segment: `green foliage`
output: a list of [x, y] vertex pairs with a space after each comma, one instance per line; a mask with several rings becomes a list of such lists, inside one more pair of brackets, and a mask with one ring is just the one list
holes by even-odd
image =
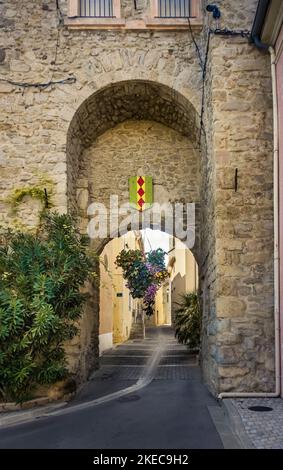
[[77, 332], [76, 322], [80, 317], [86, 294], [81, 293], [81, 288], [91, 275], [92, 263], [86, 252], [85, 243], [74, 228], [74, 223], [68, 215], [49, 214], [45, 216], [39, 233], [35, 235], [18, 232], [7, 232], [2, 235], [0, 250], [0, 395], [5, 400], [23, 401], [29, 398], [34, 387], [38, 384], [50, 384], [65, 377], [67, 373], [65, 355], [63, 345], [66, 340], [70, 340]]
[[185, 344], [192, 348], [198, 348], [200, 345], [201, 317], [199, 302], [198, 297], [196, 293], [188, 293], [182, 295], [182, 300], [176, 313], [174, 325], [175, 329], [175, 335], [180, 343]]
[[126, 276], [132, 268], [132, 265], [136, 262], [143, 262], [144, 258], [144, 256], [141, 250], [127, 250], [123, 249], [119, 254], [116, 259], [116, 265], [122, 268], [126, 278]]
[[[29, 197], [37, 200], [42, 203], [42, 216], [44, 216], [46, 212], [46, 209], [51, 207], [52, 205], [50, 196], [52, 196], [53, 188], [54, 184], [49, 177], [42, 175], [37, 175], [37, 179], [38, 183], [36, 184], [14, 189], [6, 200], [6, 202], [10, 204], [13, 211], [16, 213], [20, 205], [23, 201], [25, 197]], [[46, 189], [47, 195], [45, 192]]]
[[9, 200], [9, 201], [14, 207], [19, 205], [26, 196], [29, 196], [35, 199], [37, 199], [41, 201], [41, 202], [45, 202], [45, 193], [43, 188], [36, 186], [32, 186], [30, 187], [25, 187], [20, 189], [16, 189], [11, 196]]
[[151, 252], [147, 253], [147, 261], [152, 265], [158, 267], [160, 271], [164, 270], [165, 268], [165, 251], [160, 248], [158, 248], [158, 249], [150, 251]]
[[156, 293], [158, 289], [169, 274], [165, 267], [165, 252], [161, 249], [157, 249], [145, 254], [140, 250], [122, 250], [116, 259], [116, 265], [122, 268], [123, 272], [123, 276], [127, 281], [126, 285], [129, 289], [133, 298], [143, 299], [145, 313], [149, 316], [153, 314], [153, 309]]
[[141, 250], [122, 250], [117, 257], [115, 262], [117, 266], [122, 268], [123, 272], [123, 276], [127, 281], [127, 286], [130, 290], [133, 298], [142, 298], [148, 286], [152, 282], [153, 278], [152, 274], [148, 270], [145, 263], [145, 257]]

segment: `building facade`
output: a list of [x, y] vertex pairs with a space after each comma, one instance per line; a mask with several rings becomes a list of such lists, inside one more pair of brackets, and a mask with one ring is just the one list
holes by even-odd
[[[155, 202], [192, 202], [196, 204], [196, 242], [192, 250], [199, 267], [199, 289], [202, 301], [203, 317], [202, 359], [204, 379], [213, 392], [268, 392], [275, 388], [274, 338], [273, 193], [273, 141], [271, 73], [269, 56], [251, 43], [246, 32], [251, 30], [257, 7], [257, 0], [220, 0], [216, 3], [221, 13], [219, 21], [206, 9], [207, 1], [184, 2], [183, 10], [165, 11], [165, 4], [151, 0], [107, 2], [110, 9], [97, 12], [84, 9], [78, 1], [55, 0], [8, 0], [0, 5], [0, 154], [1, 222], [6, 226], [31, 229], [36, 226], [41, 202], [31, 197], [24, 197], [15, 215], [12, 205], [16, 193], [25, 188], [45, 188], [54, 208], [61, 212], [69, 211], [78, 215], [81, 231], [85, 232], [89, 220], [87, 209], [90, 203], [98, 201], [108, 206], [111, 194], [118, 195], [121, 202], [128, 201], [128, 177], [146, 173], [153, 177]], [[98, 293], [94, 291], [81, 322], [81, 334], [72, 347], [72, 361], [79, 380], [84, 380], [97, 362], [99, 327]], [[92, 240], [92, 246], [100, 254], [109, 239]]]
[[163, 325], [174, 325], [175, 313], [178, 308], [184, 294], [198, 291], [198, 267], [194, 256], [184, 243], [174, 237], [170, 237], [169, 242], [168, 261], [167, 268], [169, 273], [169, 277], [161, 286], [157, 293], [155, 303], [154, 314], [152, 318], [146, 320], [146, 325], [154, 325], [158, 326]]
[[175, 313], [178, 308], [178, 305], [181, 301], [182, 294], [198, 291], [198, 267], [195, 259], [192, 253], [180, 240], [171, 238], [170, 243], [169, 259], [168, 264], [170, 275], [169, 285], [171, 309], [171, 320], [174, 324]]
[[122, 269], [117, 267], [115, 263], [118, 254], [124, 249], [139, 250], [143, 251], [143, 245], [140, 232], [131, 231], [122, 237], [111, 240], [105, 247], [100, 257], [100, 299], [99, 322], [99, 354], [108, 349], [112, 348], [114, 344], [121, 343], [129, 339], [131, 332], [135, 327], [140, 309], [140, 301], [131, 297], [129, 289], [126, 286], [126, 282], [123, 276]]

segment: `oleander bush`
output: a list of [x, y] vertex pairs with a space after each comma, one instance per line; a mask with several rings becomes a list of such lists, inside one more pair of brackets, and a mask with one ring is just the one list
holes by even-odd
[[0, 398], [6, 401], [13, 400], [20, 402], [31, 398], [33, 390], [39, 385], [51, 384], [60, 379], [65, 378], [68, 374], [64, 349], [64, 342], [73, 338], [77, 333], [76, 323], [81, 315], [86, 296], [81, 289], [92, 274], [92, 262], [86, 251], [86, 242], [76, 230], [74, 222], [69, 215], [56, 214], [45, 215], [37, 234], [17, 232], [2, 232], [0, 243]]

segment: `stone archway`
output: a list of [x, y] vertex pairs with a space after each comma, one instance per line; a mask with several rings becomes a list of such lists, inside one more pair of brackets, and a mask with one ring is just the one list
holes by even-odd
[[101, 135], [118, 124], [128, 120], [138, 121], [142, 120], [153, 121], [163, 124], [189, 138], [193, 146], [197, 149], [198, 129], [198, 117], [195, 109], [185, 97], [170, 87], [154, 82], [142, 80], [131, 80], [108, 85], [95, 93], [83, 102], [75, 114], [70, 124], [67, 139], [67, 145], [68, 163], [67, 167], [68, 179], [67, 185], [69, 208], [72, 209], [76, 208], [76, 192], [80, 184], [79, 175], [82, 153]]
[[[202, 353], [202, 368], [206, 382], [214, 393], [239, 390], [250, 391], [270, 389], [269, 383], [273, 383], [272, 320], [272, 294], [266, 300], [262, 289], [252, 291], [254, 283], [258, 284], [262, 272], [269, 284], [273, 272], [264, 266], [262, 258], [255, 264], [253, 251], [255, 244], [245, 236], [252, 226], [246, 223], [248, 215], [253, 211], [253, 216], [258, 217], [258, 208], [246, 206], [243, 194], [235, 192], [231, 183], [232, 168], [225, 169], [216, 165], [214, 150], [216, 143], [212, 134], [207, 133], [207, 153], [198, 147], [200, 134], [198, 113], [190, 101], [174, 89], [159, 83], [137, 79], [112, 83], [89, 95], [76, 111], [70, 124], [67, 137], [67, 195], [69, 211], [78, 215], [81, 230], [85, 232], [89, 220], [85, 211], [91, 202], [104, 202], [107, 206], [110, 193], [118, 194], [122, 202], [128, 201], [127, 177], [139, 174], [149, 174], [156, 181], [155, 202], [180, 201], [197, 203], [196, 220], [197, 243], [193, 251], [199, 266], [200, 289], [203, 317]], [[98, 362], [99, 289], [90, 289], [92, 295], [82, 318], [80, 336], [74, 340], [69, 349], [72, 369], [83, 381]], [[92, 246], [99, 253], [110, 238], [93, 241]], [[267, 249], [272, 238], [266, 239], [269, 226], [257, 232], [256, 236], [268, 241]], [[242, 223], [233, 222], [233, 213], [237, 216]], [[250, 198], [248, 187], [245, 194]], [[239, 266], [240, 259], [244, 267]], [[250, 203], [255, 204], [253, 197]]]
[[[110, 194], [118, 194], [121, 203], [128, 202], [128, 177], [137, 174], [148, 174], [154, 177], [154, 201], [159, 203], [174, 202], [196, 203], [196, 226], [200, 229], [200, 188], [201, 184], [199, 139], [200, 135], [198, 114], [191, 102], [177, 91], [166, 85], [146, 80], [130, 80], [110, 84], [95, 92], [80, 105], [70, 124], [67, 139], [67, 193], [69, 210], [79, 216], [81, 230], [85, 232], [89, 220], [86, 214], [88, 205], [94, 201], [103, 203], [108, 207]], [[99, 250], [108, 239], [93, 246]], [[200, 257], [199, 246], [195, 250], [195, 255]], [[199, 230], [197, 236], [197, 244], [201, 243]], [[127, 141], [127, 136], [131, 136], [131, 141]]]
[[[67, 142], [67, 154], [68, 202], [69, 210], [79, 216], [80, 230], [85, 233], [88, 224], [87, 207], [93, 202], [100, 202], [109, 208], [109, 196], [116, 193], [121, 203], [128, 202], [128, 178], [137, 174], [147, 174], [153, 176], [154, 186], [154, 201], [161, 204], [165, 202], [197, 203], [196, 224], [199, 228], [200, 178], [200, 157], [198, 145], [199, 131], [197, 112], [191, 103], [181, 94], [169, 87], [155, 82], [140, 80], [120, 82], [108, 85], [86, 99], [74, 115], [69, 128]], [[98, 352], [98, 322], [99, 298], [97, 288], [92, 288], [92, 295], [81, 322], [81, 333], [72, 346], [72, 368], [83, 380], [92, 368], [96, 364]], [[92, 246], [99, 255], [109, 238], [92, 241]]]
[[[99, 349], [101, 353], [112, 348], [114, 344], [122, 343], [130, 339], [139, 339], [144, 338], [145, 326], [150, 327], [165, 325], [172, 325], [183, 294], [196, 292], [198, 288], [198, 265], [194, 256], [187, 246], [171, 234], [154, 228], [140, 231], [133, 230], [111, 239], [104, 247], [100, 257], [100, 301], [99, 316], [100, 320], [99, 331]], [[131, 250], [142, 250], [146, 252], [159, 248], [166, 252], [165, 263], [168, 268], [169, 276], [157, 292], [155, 305], [151, 316], [142, 315], [142, 300], [131, 297], [126, 281], [123, 277], [121, 268], [116, 267], [116, 258], [124, 248]]]

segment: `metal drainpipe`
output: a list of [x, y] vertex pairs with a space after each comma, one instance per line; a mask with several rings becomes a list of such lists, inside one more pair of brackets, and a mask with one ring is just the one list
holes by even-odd
[[269, 47], [269, 51], [271, 59], [272, 92], [273, 94], [273, 126], [274, 132], [273, 167], [274, 204], [274, 314], [275, 336], [275, 392], [223, 392], [218, 395], [218, 399], [229, 398], [278, 397], [281, 391], [280, 348], [280, 321], [279, 298], [279, 143], [278, 120], [278, 102], [276, 76], [276, 61], [275, 52], [273, 47]]

